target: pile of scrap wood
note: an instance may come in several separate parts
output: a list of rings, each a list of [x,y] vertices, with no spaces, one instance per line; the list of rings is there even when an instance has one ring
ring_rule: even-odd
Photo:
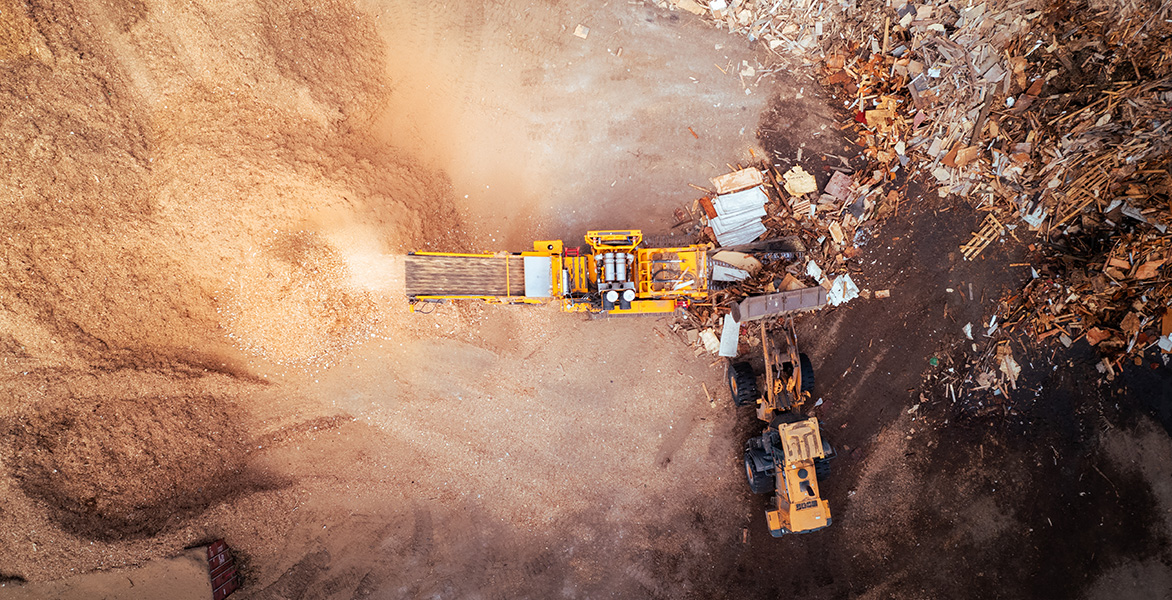
[[[778,291],[772,281],[787,274],[795,278],[808,278],[812,286],[831,281],[834,275],[848,273],[851,260],[859,254],[858,241],[862,236],[858,231],[875,213],[874,193],[868,185],[858,185],[846,174],[836,171],[821,192],[813,177],[797,165],[781,175],[773,166],[762,163],[711,180],[718,193],[696,201],[700,218],[700,242],[713,242],[717,247],[761,253],[787,261],[787,271],[781,273],[778,266],[767,266],[735,289],[727,289],[729,298]],[[753,201],[754,212],[740,213],[752,216],[754,225],[761,223],[760,234],[739,244],[727,244],[728,238],[720,234],[715,224],[722,220],[719,207],[728,195],[721,195],[719,191],[729,189],[725,182],[730,176],[745,181],[759,182],[752,189],[757,199]],[[817,265],[817,273],[807,267],[811,260]],[[751,243],[758,239],[766,242]]]
[[[864,237],[860,229],[876,212],[875,192],[868,181],[859,186],[848,174],[836,171],[820,191],[815,179],[799,165],[781,174],[769,164],[759,164],[711,179],[714,191],[696,201],[692,213],[699,215],[699,242],[712,243],[720,250],[712,256],[712,290],[709,302],[692,304],[688,310],[687,328],[708,334],[710,350],[715,351],[715,332],[722,327],[723,319],[747,298],[779,296],[763,306],[778,307],[827,304],[838,305],[859,296],[871,297],[872,291],[857,288],[851,275],[858,272],[859,240]],[[824,291],[814,294],[796,292],[819,287]],[[886,289],[873,294],[881,299],[890,296]]]
[[[853,179],[850,204],[862,198],[867,215],[850,213],[863,220],[898,214],[901,184],[911,177],[936,186],[939,193],[963,196],[981,213],[971,240],[961,248],[966,260],[977,260],[991,243],[1009,238],[1035,245],[1047,258],[1034,266],[1041,274],[1019,296],[1019,305],[1035,309],[1028,321],[1037,339],[1066,343],[1084,339],[1102,350],[1109,363],[1156,345],[1169,334],[1166,250],[1172,243],[1172,62],[1172,3],[1163,0],[1077,1],[1054,5],[1038,0],[947,1],[866,0],[820,3],[805,0],[670,0],[671,4],[704,16],[718,26],[762,42],[782,61],[798,60],[821,70],[822,82],[836,90],[850,118],[842,127],[852,132],[870,165]],[[768,227],[803,219],[809,198],[799,197],[763,220]],[[835,253],[824,253],[819,264],[838,266]],[[844,239],[826,227],[827,239]],[[850,223],[838,222],[845,235]]]
[[[951,193],[967,198],[978,209],[992,214],[1002,225],[998,233],[1011,232],[1020,225],[1042,234],[1061,233],[1084,213],[1105,210],[1122,189],[1152,197],[1151,175],[1160,175],[1170,147],[1167,118],[1172,94],[1172,46],[1165,37],[1145,78],[1133,58],[1126,61],[1131,68],[1116,81],[1101,75],[1121,69],[1123,46],[1110,55],[1099,54],[1111,45],[1104,33],[1073,17],[1064,22],[1029,2],[984,2],[959,8],[949,3],[896,6],[883,24],[883,43],[870,51],[856,43],[830,51],[823,62],[824,82],[839,87],[845,105],[855,116],[852,126],[873,170],[893,180],[898,172],[922,173],[944,195]],[[1075,53],[1084,57],[1079,65],[1072,61]]]
[[[1044,234],[1067,225],[1083,211],[1105,208],[1092,205],[1091,196],[1109,202],[1108,187],[1129,187],[1136,176],[1161,167],[1151,164],[1169,153],[1168,114],[1172,100],[1172,4],[1159,0],[1050,4],[1037,0],[988,0],[984,2],[857,0],[827,4],[801,0],[713,0],[706,2],[671,0],[672,4],[710,18],[717,26],[761,40],[776,53],[786,52],[821,66],[825,84],[839,88],[859,143],[870,160],[876,181],[893,180],[898,172],[920,172],[939,185],[940,194],[954,193],[972,200],[979,209],[996,212],[1001,222],[1013,228],[1019,220]]]
[[[1125,358],[1132,357],[1141,365],[1144,352],[1158,348],[1166,353],[1172,353],[1172,275],[1164,265],[1172,261],[1172,241],[1165,236],[1135,233],[1118,236],[1109,250],[1086,263],[1072,258],[1061,278],[1039,277],[1031,281],[1020,296],[1017,309],[1022,316],[1022,328],[1038,340],[1053,338],[1068,347],[1081,339],[1101,350],[1107,363],[1117,369]]]

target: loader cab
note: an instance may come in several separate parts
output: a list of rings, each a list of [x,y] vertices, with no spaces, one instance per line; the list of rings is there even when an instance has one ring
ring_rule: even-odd
[[[766,515],[771,534],[776,537],[789,533],[800,533],[814,531],[827,526],[831,523],[831,514],[828,502],[821,498],[813,460],[809,462],[791,466],[778,472],[776,509],[767,511]]]
[[[828,445],[823,440],[815,417],[786,423],[775,423],[776,434],[771,434],[773,441],[773,456],[777,464],[774,509],[767,511],[767,521],[772,535],[776,537],[793,532],[808,532],[823,528],[831,523],[830,505],[820,496],[818,476],[825,469],[818,466],[828,458]]]

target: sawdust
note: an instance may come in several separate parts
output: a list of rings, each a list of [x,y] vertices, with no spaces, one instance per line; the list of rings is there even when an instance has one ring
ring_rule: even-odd
[[[576,334],[579,322],[563,314],[525,317],[467,308],[408,322],[397,254],[409,249],[470,250],[462,213],[478,218],[479,241],[494,248],[527,246],[536,207],[575,232],[597,224],[619,211],[636,226],[693,171],[698,181],[722,167],[699,162],[699,156],[730,155],[753,139],[741,121],[756,109],[735,78],[709,84],[738,103],[730,112],[710,95],[680,104],[682,95],[641,78],[663,66],[648,58],[626,66],[598,60],[587,72],[548,66],[548,78],[522,65],[547,63],[550,34],[493,45],[494,56],[525,52],[505,79],[472,61],[485,16],[451,9],[452,24],[392,25],[393,6],[359,8],[348,2],[96,3],[44,0],[4,8],[0,100],[13,109],[0,125],[0,202],[7,218],[0,225],[0,341],[4,370],[0,447],[0,563],[30,582],[131,565],[222,535],[257,559],[255,574],[267,585],[321,540],[323,525],[350,521],[347,502],[362,497],[388,520],[423,497],[447,536],[455,535],[469,506],[513,537],[547,580],[560,573],[530,537],[557,522],[596,542],[577,550],[595,573],[631,542],[608,540],[609,523],[628,521],[632,511],[662,511],[665,496],[734,485],[711,455],[736,454],[729,435],[714,436],[694,415],[664,421],[662,393],[688,409],[702,393],[676,363],[686,349],[644,358],[652,325],[599,324],[610,345],[604,352]],[[630,58],[680,40],[674,21],[642,8],[636,24],[598,23],[597,32],[624,32]],[[653,141],[632,122],[674,119],[673,105],[709,137],[680,153],[676,140]],[[443,46],[423,64],[435,66],[456,55],[450,75],[414,71],[396,80],[393,69]],[[578,151],[606,134],[622,142],[584,163]],[[358,527],[353,535],[327,538],[339,558],[356,538],[390,534]],[[484,105],[443,112],[500,83],[505,91]],[[453,570],[480,555],[483,540],[471,535]],[[627,537],[648,548],[659,533],[633,525]],[[564,17],[558,9],[533,11],[551,32]],[[695,542],[689,529],[658,545],[680,549]],[[437,166],[449,168],[470,198],[461,201]],[[647,488],[620,493],[633,465]],[[565,351],[551,351],[546,334],[575,342]],[[586,198],[585,189],[612,186],[610,199]],[[601,412],[616,425],[582,431]],[[585,85],[615,91],[602,99],[580,93]],[[599,382],[596,371],[609,361],[616,373]],[[415,29],[435,35],[432,43],[410,37]],[[713,524],[707,539],[735,530]],[[540,351],[544,376],[527,359]],[[590,99],[585,115],[568,100]],[[522,100],[532,108],[500,114]],[[634,357],[650,361],[628,373]],[[438,337],[462,343],[417,343]],[[636,25],[651,38],[625,33]],[[589,585],[608,589],[600,574]]]
[[[13,474],[27,493],[48,505],[56,521],[78,535],[102,540],[154,535],[170,524],[178,523],[211,504],[224,500],[261,481],[254,473],[245,477],[247,454],[243,424],[228,403],[204,396],[131,398],[65,398],[43,403],[8,434],[13,438]],[[193,453],[201,458],[192,462]]]
[[[289,366],[320,368],[366,339],[379,322],[370,259],[427,242],[453,244],[460,227],[446,178],[367,134],[386,97],[385,48],[374,24],[348,2],[248,2],[214,6],[77,2],[0,2],[0,102],[10,108],[0,125],[0,202],[6,218],[0,225],[0,346],[6,375],[3,386],[0,493],[7,501],[0,513],[0,556],[10,570],[34,580],[59,578],[72,572],[132,563],[183,547],[240,518],[270,523],[254,544],[276,549],[292,499],[277,492],[287,483],[257,455],[268,432],[284,430],[305,419],[303,398],[268,391],[256,369]],[[273,413],[267,420],[255,418],[261,404]]]
[[[238,341],[244,350],[279,365],[297,364],[328,365],[333,357],[372,335],[376,319],[374,301],[368,292],[348,285],[349,273],[344,258],[319,235],[311,232],[278,232],[253,254],[250,261],[230,277],[219,310],[228,337]]]

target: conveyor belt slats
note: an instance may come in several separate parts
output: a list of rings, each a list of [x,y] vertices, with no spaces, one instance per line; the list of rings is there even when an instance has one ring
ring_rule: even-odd
[[[492,256],[482,257],[415,255],[407,255],[405,268],[407,296],[523,296],[525,292],[524,262],[521,256]]]

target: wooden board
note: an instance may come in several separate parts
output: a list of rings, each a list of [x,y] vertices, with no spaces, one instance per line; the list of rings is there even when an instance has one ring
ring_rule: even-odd
[[[408,255],[405,262],[406,292],[409,297],[422,296],[523,296],[525,291],[524,267],[522,256],[497,257],[476,257]]]
[[[748,168],[709,179],[719,194],[723,194],[730,193],[758,185],[762,184],[764,180],[761,171],[756,168]]]

